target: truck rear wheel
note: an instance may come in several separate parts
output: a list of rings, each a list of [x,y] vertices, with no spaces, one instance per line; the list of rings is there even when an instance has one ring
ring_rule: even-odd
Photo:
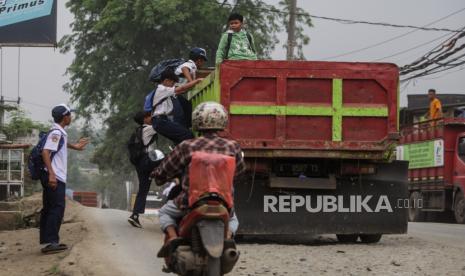
[[[454,213],[456,222],[461,224],[465,224],[465,198],[462,192],[459,190],[456,196],[455,200],[454,209]]]
[[[339,242],[344,243],[355,243],[357,241],[358,237],[358,235],[356,234],[337,234],[336,236]]]
[[[410,195],[409,202],[409,206],[408,213],[409,221],[414,222],[418,222],[423,221],[425,217],[425,213],[421,211],[418,204],[421,200],[422,197],[419,191],[412,191]]]
[[[375,243],[379,242],[382,236],[382,234],[361,234],[360,236],[359,234],[362,243]]]

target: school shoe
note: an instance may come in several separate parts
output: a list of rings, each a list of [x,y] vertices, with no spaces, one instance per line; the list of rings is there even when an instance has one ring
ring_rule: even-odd
[[[128,222],[134,227],[138,228],[142,228],[142,226],[139,221],[138,216],[138,215],[133,214],[128,218]]]
[[[50,244],[49,244],[40,250],[44,254],[53,254],[62,252],[68,249],[67,245],[65,244],[52,243]]]

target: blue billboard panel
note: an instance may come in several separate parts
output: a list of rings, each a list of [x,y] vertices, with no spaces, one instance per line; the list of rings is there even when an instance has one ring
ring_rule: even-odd
[[[0,0],[0,46],[52,46],[56,45],[56,28],[57,0]]]

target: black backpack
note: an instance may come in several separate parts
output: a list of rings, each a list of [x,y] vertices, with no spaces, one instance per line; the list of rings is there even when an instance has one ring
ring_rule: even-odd
[[[46,173],[45,168],[45,164],[42,158],[42,152],[46,142],[49,134],[53,131],[59,129],[53,129],[47,132],[40,132],[39,136],[39,140],[37,144],[32,149],[28,159],[28,169],[32,180],[39,180],[44,173]],[[61,136],[58,147],[57,151],[51,153],[51,161],[56,153],[61,150],[64,145],[64,140],[63,136]]]
[[[228,33],[227,43],[225,47],[225,58],[223,59],[228,59],[229,53],[230,48],[232,39],[233,33]],[[252,41],[252,37],[251,36],[247,31],[246,34],[249,43],[249,47],[254,53],[256,52],[253,45]]]
[[[142,134],[143,130],[143,126],[138,126],[132,134],[127,144],[128,149],[129,153],[129,158],[130,162],[134,165],[138,165],[139,161],[141,160],[145,153],[145,147],[143,143]]]
[[[147,147],[153,143],[156,139],[157,134],[154,135],[146,147],[143,143],[143,137],[142,139],[143,130],[145,126],[138,126],[132,134],[127,144],[128,149],[129,153],[129,159],[131,163],[135,166],[138,166],[143,158],[148,157],[147,148]]]
[[[152,69],[149,75],[149,81],[154,82],[160,82],[160,78],[162,73],[166,70],[169,69],[174,71],[178,66],[182,65],[186,61],[183,59],[168,59],[170,60],[165,60],[160,62],[152,68]]]

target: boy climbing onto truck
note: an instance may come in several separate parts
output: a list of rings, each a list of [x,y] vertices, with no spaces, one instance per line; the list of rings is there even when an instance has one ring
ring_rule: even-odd
[[[195,47],[190,50],[189,55],[189,60],[178,66],[174,71],[179,78],[177,86],[190,82],[196,79],[197,75],[197,70],[203,66],[207,60],[206,51],[205,49],[199,47]],[[179,123],[188,128],[192,127],[191,126],[191,121],[192,107],[191,103],[187,100],[185,96],[179,95],[176,100],[177,102],[173,101],[174,107],[174,121]]]
[[[187,91],[198,83],[204,79],[200,78],[189,82],[181,86],[174,86],[180,80],[172,70],[165,70],[161,75],[160,84],[157,84],[155,93],[153,97],[152,105],[153,107],[152,118],[153,127],[157,133],[173,141],[176,145],[185,140],[194,138],[193,134],[188,128],[174,120],[173,97]]]
[[[228,22],[229,30],[223,34],[220,40],[218,48],[216,55],[216,64],[220,64],[224,60],[257,60],[256,50],[253,37],[250,33],[243,29],[243,21],[244,19],[242,15],[237,13],[233,13],[228,17]]]

